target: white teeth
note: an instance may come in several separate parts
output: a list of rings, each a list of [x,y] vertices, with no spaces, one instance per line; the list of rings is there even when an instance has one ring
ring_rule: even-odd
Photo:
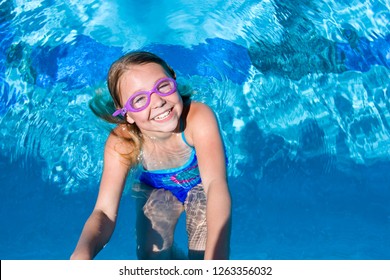
[[[154,118],[156,120],[161,120],[165,118],[170,114],[171,110],[168,111]]]

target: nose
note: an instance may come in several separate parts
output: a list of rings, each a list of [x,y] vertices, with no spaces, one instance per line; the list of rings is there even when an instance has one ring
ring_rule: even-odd
[[[154,92],[153,92],[150,97],[151,99],[151,107],[154,108],[159,108],[163,106],[164,104],[165,106],[166,100],[158,94]]]

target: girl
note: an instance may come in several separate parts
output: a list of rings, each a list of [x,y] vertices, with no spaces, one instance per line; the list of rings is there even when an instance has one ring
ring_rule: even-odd
[[[129,170],[142,166],[139,182],[134,188],[137,198],[137,217],[136,224],[137,246],[137,255],[139,259],[174,259],[173,240],[174,230],[181,212],[186,211],[186,225],[188,237],[188,258],[193,259],[228,259],[229,253],[231,201],[227,185],[224,149],[216,119],[211,109],[206,105],[189,101],[178,92],[175,72],[160,57],[148,52],[132,52],[122,57],[111,66],[108,76],[108,87],[116,108],[112,118],[105,116],[104,118],[118,123],[117,127],[112,130],[106,142],[104,154],[104,167],[98,196],[94,210],[86,222],[79,240],[70,259],[93,259],[109,240],[114,230],[119,204]]]

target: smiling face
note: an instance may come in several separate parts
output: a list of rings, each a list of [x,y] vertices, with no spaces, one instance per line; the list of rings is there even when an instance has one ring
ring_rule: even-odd
[[[150,99],[150,104],[143,110],[139,112],[126,112],[126,118],[129,123],[135,123],[142,132],[150,136],[158,136],[159,133],[170,133],[175,131],[178,127],[181,114],[183,110],[183,102],[178,92],[177,91],[172,94],[167,96],[161,96],[156,93],[151,94]],[[128,67],[128,71],[124,72],[119,81],[119,89],[121,101],[121,104],[125,104],[127,100],[137,92],[142,91],[148,91],[152,89],[157,81],[166,77],[170,77],[169,75],[162,66],[156,63],[147,63],[145,64],[134,64]]]

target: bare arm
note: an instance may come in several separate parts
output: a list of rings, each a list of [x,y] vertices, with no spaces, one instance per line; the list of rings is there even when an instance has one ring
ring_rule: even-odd
[[[98,253],[108,242],[114,230],[120,200],[123,190],[129,168],[129,166],[125,164],[124,160],[118,152],[118,148],[122,140],[110,133],[106,143],[104,155],[104,167],[98,197],[93,211],[85,224],[76,247],[70,259],[93,259]]]
[[[207,239],[205,255],[205,259],[229,259],[230,235],[231,205],[231,199],[227,182],[225,154],[218,125],[215,117],[210,108],[203,104],[195,103],[193,107],[193,115],[192,120],[195,124],[191,130],[192,137],[197,154],[200,172],[202,180],[207,196],[207,208],[206,212],[207,226]]]
[[[109,240],[114,230],[115,225],[115,221],[110,220],[105,213],[99,210],[94,210],[88,219],[84,226],[83,230],[76,247],[71,257],[72,261],[77,259],[82,260],[82,259],[86,260],[93,259]]]

